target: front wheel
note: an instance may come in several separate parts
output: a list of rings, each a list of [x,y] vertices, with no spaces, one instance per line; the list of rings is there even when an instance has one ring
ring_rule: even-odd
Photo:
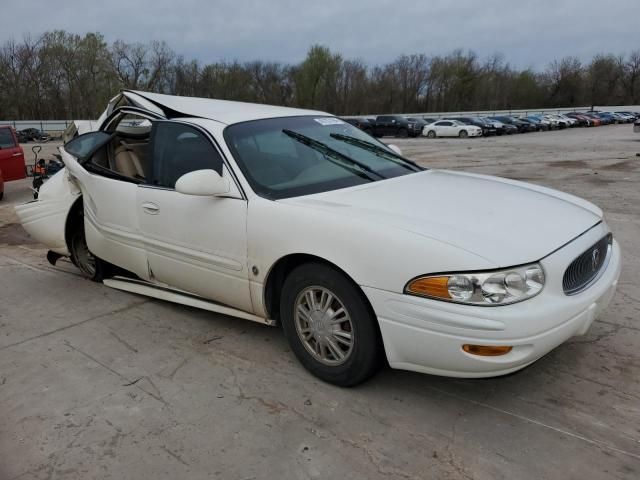
[[[408,130],[404,128],[402,128],[398,130],[398,132],[397,136],[401,138],[407,138],[408,136]]]
[[[361,291],[340,272],[324,264],[312,263],[299,266],[288,275],[283,286],[280,309],[284,333],[295,355],[305,368],[320,379],[339,386],[353,386],[366,380],[376,373],[382,363],[383,351],[376,319]]]
[[[459,133],[459,138],[467,138],[468,136],[468,132],[465,130],[461,130]]]
[[[427,133],[427,137],[431,139],[436,138],[436,132],[432,130],[431,130]]]

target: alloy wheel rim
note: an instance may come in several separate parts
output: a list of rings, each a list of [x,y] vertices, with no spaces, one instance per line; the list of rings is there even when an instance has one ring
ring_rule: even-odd
[[[354,329],[349,313],[340,299],[332,292],[325,287],[317,286],[312,286],[304,289],[299,293],[294,304],[294,315],[296,331],[301,342],[314,359],[328,366],[336,366],[344,364],[351,355],[354,345]]]

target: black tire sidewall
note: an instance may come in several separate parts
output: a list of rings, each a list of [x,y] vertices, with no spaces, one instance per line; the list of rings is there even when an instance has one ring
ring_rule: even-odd
[[[340,386],[353,386],[371,377],[380,367],[383,357],[383,351],[377,321],[362,292],[351,280],[337,270],[321,263],[310,263],[298,267],[291,272],[284,282],[280,306],[281,319],[284,333],[295,355],[305,368],[322,380]],[[302,343],[296,331],[293,315],[293,310],[297,296],[303,289],[310,286],[318,286],[326,288],[337,296],[349,313],[352,322],[354,343],[352,352],[346,362],[337,366],[324,365],[313,358]]]

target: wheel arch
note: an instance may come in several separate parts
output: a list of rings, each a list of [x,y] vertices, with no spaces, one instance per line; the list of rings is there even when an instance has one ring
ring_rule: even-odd
[[[357,283],[350,274],[336,264],[322,257],[316,255],[305,253],[292,253],[279,258],[271,267],[266,275],[263,290],[263,298],[264,306],[269,318],[276,320],[280,320],[280,297],[282,293],[282,286],[289,273],[297,267],[306,263],[319,263],[330,267],[343,275],[357,288],[374,318],[378,318],[368,298]],[[378,334],[380,334],[379,325],[376,321],[378,328]]]
[[[64,231],[65,241],[68,251],[71,252],[70,239],[71,234],[78,221],[81,221],[83,213],[83,198],[80,194],[77,199],[73,203],[69,209],[67,213],[67,217],[65,223],[65,229]]]

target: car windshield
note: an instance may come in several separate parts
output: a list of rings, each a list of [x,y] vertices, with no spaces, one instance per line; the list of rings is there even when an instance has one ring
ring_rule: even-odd
[[[256,193],[267,198],[279,199],[328,191],[386,179],[422,171],[421,167],[393,152],[385,145],[342,120],[332,117],[305,116],[268,119],[245,122],[229,126],[224,131],[225,140],[247,180]]]

